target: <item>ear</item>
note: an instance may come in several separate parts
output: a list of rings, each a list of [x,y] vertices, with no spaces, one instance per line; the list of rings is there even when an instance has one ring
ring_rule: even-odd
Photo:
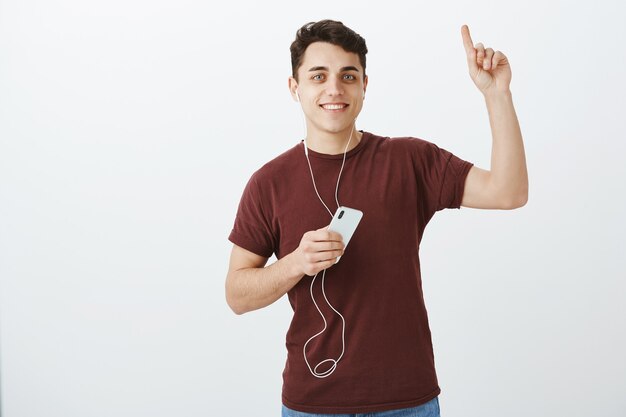
[[[366,75],[363,82],[363,94],[364,96],[367,88],[368,80],[368,75]]]
[[[293,76],[290,76],[288,80],[288,86],[291,94],[294,101],[298,102],[300,100],[298,100],[296,95],[296,91],[298,87],[298,83],[297,82]]]

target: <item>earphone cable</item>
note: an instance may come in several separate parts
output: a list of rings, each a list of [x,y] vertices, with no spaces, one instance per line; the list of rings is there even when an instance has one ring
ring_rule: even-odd
[[[325,279],[326,269],[323,269],[321,288],[324,298],[333,311],[339,315],[342,321],[342,349],[341,353],[337,359],[328,358],[320,362],[312,369],[308,361],[306,354],[306,348],[309,342],[323,333],[327,328],[327,322],[321,310],[315,300],[313,293],[313,287],[319,272],[313,277],[310,287],[310,294],[316,308],[324,321],[324,327],[321,331],[309,338],[303,347],[303,353],[304,359],[312,375],[318,378],[325,378],[332,374],[335,370],[345,351],[345,330],[346,324],[345,319],[342,314],[334,308],[328,299],[325,292]],[[304,118],[304,114],[302,114],[303,125],[305,129],[304,149],[312,180],[315,191],[320,201],[329,213],[332,219],[333,215],[332,213],[321,197],[317,189],[311,164],[308,155],[308,151],[306,143],[306,124]],[[356,118],[353,123],[349,138],[344,151],[343,159],[336,185],[335,196],[336,203],[338,208],[340,207],[338,199],[338,189],[341,176],[345,163],[347,151],[355,126]],[[317,372],[318,367],[327,362],[332,362],[332,366],[324,372]]]
[[[355,124],[353,124],[349,139],[344,149],[343,161],[340,170],[336,186],[335,196],[337,207],[338,209],[340,206],[338,199],[338,188],[342,172],[345,164],[347,149],[351,141],[351,137],[354,131]],[[333,214],[321,197],[317,189],[311,164],[307,152],[305,154],[311,175],[312,180],[315,191],[319,199],[329,213],[332,219]],[[305,139],[304,144],[305,148],[307,147]]]

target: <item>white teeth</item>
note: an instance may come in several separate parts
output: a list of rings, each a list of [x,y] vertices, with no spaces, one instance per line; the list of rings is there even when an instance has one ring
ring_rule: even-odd
[[[321,106],[325,109],[331,110],[342,109],[342,108],[346,107],[346,105],[340,104],[328,104]]]

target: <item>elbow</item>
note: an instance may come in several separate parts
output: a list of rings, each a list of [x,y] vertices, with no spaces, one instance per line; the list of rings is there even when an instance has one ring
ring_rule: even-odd
[[[237,315],[241,315],[247,312],[243,307],[240,302],[237,301],[237,297],[233,293],[230,283],[230,277],[227,277],[225,287],[225,296],[226,302],[230,309]]]
[[[527,199],[524,199],[520,198],[518,199],[512,200],[503,204],[500,209],[507,210],[512,210],[517,209],[523,207],[527,203]]]
[[[231,310],[237,315],[241,315],[247,312],[247,310],[243,309],[240,305],[235,302],[227,297],[226,301]]]
[[[526,189],[526,192],[519,197],[518,204],[519,204],[517,208],[520,208],[526,205],[528,201],[528,192]]]
[[[520,208],[526,205],[528,201],[528,188],[518,193],[503,200],[501,208],[505,210],[511,210],[515,209]]]
[[[237,315],[239,316],[244,314],[245,313],[247,312],[245,310],[241,310],[234,308],[231,306],[231,310]]]
[[[238,305],[234,303],[230,300],[227,297],[227,303],[231,310],[237,315],[241,315],[245,313],[245,310],[241,309]]]

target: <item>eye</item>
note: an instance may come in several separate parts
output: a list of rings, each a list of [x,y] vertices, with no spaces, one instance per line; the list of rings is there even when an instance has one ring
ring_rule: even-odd
[[[350,74],[345,74],[343,78],[351,81],[356,79],[356,77],[354,75]]]
[[[312,80],[319,81],[323,79],[324,75],[322,74],[317,74],[312,77]]]

